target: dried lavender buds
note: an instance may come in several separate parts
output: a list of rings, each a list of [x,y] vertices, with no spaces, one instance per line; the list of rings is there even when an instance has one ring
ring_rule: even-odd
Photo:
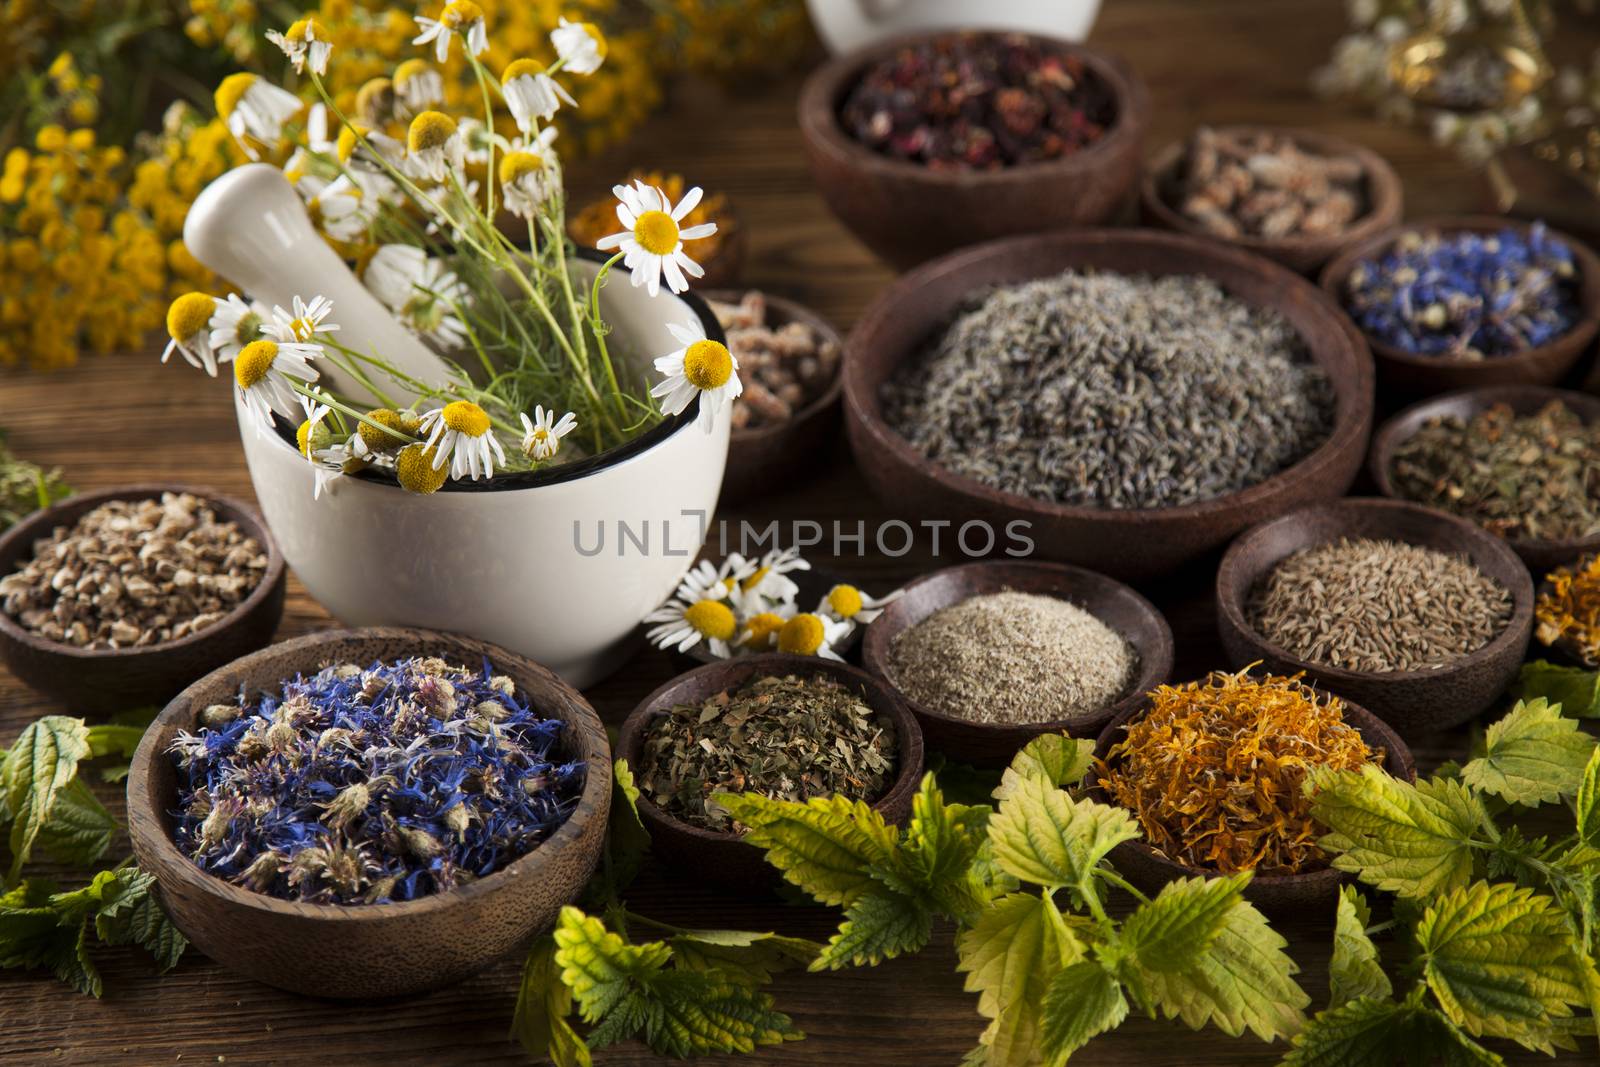
[[[744,392],[732,403],[732,426],[734,430],[753,429],[784,422],[827,391],[838,373],[840,346],[802,321],[792,321],[775,328],[768,325],[769,310],[766,299],[759,291],[749,291],[735,304],[711,300],[707,301],[726,332],[729,347],[738,362]]]
[[[868,69],[847,96],[841,112],[841,124],[852,138],[884,155],[938,169],[989,170],[1062,158],[1097,142],[1117,119],[1112,91],[1072,52],[1024,35],[961,32],[907,44]]]
[[[1163,191],[1173,208],[1214,236],[1225,238],[1251,237],[1269,239],[1333,235],[1346,229],[1368,212],[1364,167],[1358,158],[1348,155],[1321,155],[1303,148],[1290,136],[1266,132],[1230,132],[1201,127],[1192,137],[1169,188]]]
[[[562,756],[563,722],[544,718],[517,695],[514,683],[485,662],[480,673],[433,658],[414,657],[393,663],[341,664],[283,682],[280,693],[205,708],[197,733],[180,732],[170,751],[179,772],[176,842],[202,870],[256,892],[299,902],[356,905],[419,899],[492,874],[534,849],[566,821],[581,798],[587,766]]]
[[[181,639],[216,624],[241,603],[264,578],[269,560],[263,547],[231,521],[222,521],[206,500],[187,493],[164,493],[159,500],[113,500],[88,511],[72,527],[57,527],[49,537],[34,542],[34,557],[14,573],[0,579],[0,607],[26,630],[48,640],[88,650],[136,648]]]
[[[1111,508],[1159,508],[1213,499],[1259,483],[1299,461],[1324,441],[1333,427],[1334,397],[1325,372],[1310,360],[1300,336],[1282,315],[1238,301],[1205,277],[1181,275],[1162,277],[1070,270],[1062,274],[981,294],[968,301],[944,335],[918,357],[905,362],[881,391],[886,422],[920,452],[947,470],[1004,491],[1054,503]]]
[[[1513,606],[1510,592],[1464,557],[1391,540],[1343,539],[1334,543],[1301,550],[1282,560],[1252,592],[1246,611],[1253,627],[1267,640],[1303,660],[1354,671],[1382,673],[1445,668],[1485,646],[1509,624]]]
[[[1343,285],[1343,300],[1348,311],[1369,337],[1411,354],[1472,361],[1506,356],[1551,343],[1569,331],[1581,316],[1578,294],[1579,272],[1571,249],[1536,222],[1525,233],[1508,227],[1497,234],[1406,232],[1382,256],[1357,263]]]
[[[896,636],[890,647],[889,673],[897,688],[930,711],[973,722],[1014,724],[1071,720],[1098,712],[1124,696],[1131,685],[1138,662],[1137,653],[1122,636],[1081,608],[1057,597],[1009,591],[971,598],[938,611]]]
[[[898,767],[898,738],[892,718],[869,707],[851,688],[824,677],[761,677],[697,704],[680,704],[655,719],[646,730],[640,767],[636,768],[640,792],[671,816],[696,826],[719,831],[737,830],[727,813],[706,799],[716,792],[754,792],[771,798],[795,801],[836,795],[872,803],[889,790]]]

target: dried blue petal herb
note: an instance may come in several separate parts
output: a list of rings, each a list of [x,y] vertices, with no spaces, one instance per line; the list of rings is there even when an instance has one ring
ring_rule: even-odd
[[[1358,262],[1345,283],[1344,301],[1348,311],[1368,336],[1411,354],[1468,360],[1502,357],[1551,343],[1569,331],[1580,317],[1579,271],[1570,247],[1537,222],[1525,232],[1509,228],[1493,234],[1416,231],[1403,235],[1383,256]]]
[[[517,695],[511,678],[495,674],[487,659],[479,672],[416,656],[396,663],[342,664],[284,682],[279,692],[204,709],[198,733],[181,732],[169,750],[179,772],[176,842],[201,869],[232,883],[275,897],[310,903],[361,904],[413,900],[492,874],[537,847],[567,820],[581,797],[587,766],[562,756],[563,722],[542,717]]]

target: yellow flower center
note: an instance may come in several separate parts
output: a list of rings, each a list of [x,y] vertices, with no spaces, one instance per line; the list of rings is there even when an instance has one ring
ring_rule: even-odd
[[[445,7],[441,15],[440,22],[452,30],[460,30],[474,22],[483,20],[484,14],[481,8],[470,0],[452,0]]]
[[[686,609],[684,613],[684,620],[693,628],[702,635],[709,638],[726,641],[734,636],[737,624],[733,612],[722,602],[710,600],[700,600]]]
[[[445,425],[450,429],[467,436],[480,437],[488,433],[491,427],[491,420],[485,411],[475,403],[464,401],[456,401],[448,404],[442,409],[442,418]]]
[[[650,210],[638,215],[633,232],[636,240],[645,251],[657,255],[668,255],[676,250],[680,242],[678,224],[668,213],[658,210]]]
[[[420,113],[413,119],[408,132],[408,148],[412,153],[439,148],[446,144],[457,131],[457,123],[447,115],[435,110],[428,110]]]
[[[444,483],[448,474],[448,464],[441,465],[437,470],[433,466],[436,455],[435,449],[419,444],[412,444],[401,450],[396,458],[395,465],[396,476],[402,487],[409,492],[426,495],[437,491]]]
[[[727,348],[717,341],[702,340],[690,345],[685,355],[684,374],[687,380],[698,389],[709,390],[723,386],[731,376],[733,367],[731,354]]]
[[[309,459],[313,451],[323,449],[332,443],[332,434],[324,423],[319,420],[314,426],[309,419],[302,422],[296,432],[297,443],[300,453]]]
[[[380,408],[366,412],[365,419],[370,420],[359,423],[357,432],[362,442],[372,451],[382,453],[399,448],[407,443],[405,439],[397,434],[414,435],[417,428],[416,417],[401,414],[391,409]],[[376,423],[394,432],[387,432],[379,429],[370,423]]]
[[[366,128],[353,125],[345,125],[340,131],[337,138],[336,149],[339,160],[344,163],[348,163],[361,140],[367,132]]]
[[[863,609],[863,600],[862,595],[856,587],[849,585],[835,585],[828,594],[828,602],[833,611],[843,618],[852,618]]]
[[[257,75],[247,72],[241,72],[230,75],[221,81],[214,93],[214,102],[219,117],[226,119],[231,115],[247,92],[252,88],[257,79]]]
[[[751,617],[746,624],[748,632],[744,643],[747,648],[756,649],[767,647],[772,634],[782,629],[786,621],[781,616],[770,612],[764,612]]]
[[[290,328],[297,341],[308,341],[316,332],[316,325],[309,317],[301,317],[293,320],[290,324]]]
[[[761,567],[744,580],[743,585],[743,589],[750,590],[755,588],[771,573],[771,569],[767,567]]]
[[[244,389],[249,389],[265,380],[278,353],[278,346],[274,341],[262,339],[252,342],[241,349],[234,361],[234,371],[237,384]]]
[[[507,66],[502,74],[502,85],[508,85],[518,77],[535,77],[545,71],[544,65],[534,60],[523,58],[514,61]]]
[[[368,122],[383,122],[393,110],[394,84],[390,79],[382,77],[374,77],[362,85],[357,94],[355,105],[356,113]]]
[[[292,42],[305,42],[317,40],[317,30],[314,20],[308,16],[297,20],[292,23],[284,35],[285,39]]]
[[[170,305],[166,320],[168,332],[172,338],[181,342],[189,340],[206,328],[215,309],[215,298],[203,293],[191,292],[179,297]]]
[[[540,173],[543,168],[542,158],[536,154],[523,151],[513,151],[504,156],[500,165],[500,179],[503,185],[511,185],[526,175]]]
[[[808,612],[797,615],[785,622],[779,632],[777,645],[780,652],[801,655],[813,655],[817,653],[823,642],[825,635],[825,628],[821,618]]]
[[[413,58],[402,62],[396,67],[393,77],[394,84],[398,87],[403,87],[414,78],[429,71],[430,67],[427,61],[417,58]]]

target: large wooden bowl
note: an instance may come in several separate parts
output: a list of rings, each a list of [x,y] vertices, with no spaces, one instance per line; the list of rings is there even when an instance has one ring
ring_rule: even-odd
[[[598,863],[605,833],[611,792],[611,758],[603,726],[583,697],[547,669],[496,646],[459,635],[399,628],[320,632],[272,646],[211,673],[174,698],[148,730],[133,759],[127,791],[130,836],[141,867],[157,877],[163,905],[175,924],[201,951],[228,968],[274,986],[313,996],[366,999],[404,995],[453,983],[518,950],[553,923],[561,906],[576,899]],[[405,902],[347,906],[297,903],[250,891],[204,872],[173,843],[179,777],[168,750],[180,730],[194,730],[205,706],[276,688],[284,680],[331,663],[370,663],[426,654],[471,668],[488,659],[542,715],[564,721],[563,753],[589,764],[581,801],[564,824],[539,847],[495,873],[454,890]]]
[[[1122,583],[1078,567],[1032,562],[976,562],[935,571],[910,583],[868,627],[862,644],[865,668],[889,683],[916,715],[929,746],[964,764],[1003,768],[1028,741],[1047,733],[1066,733],[1079,737],[1095,737],[1105,723],[1142,699],[1145,692],[1166,681],[1173,667],[1174,650],[1172,633],[1164,617],[1146,599]],[[1057,597],[1084,609],[1122,636],[1139,656],[1134,677],[1123,697],[1093,714],[1075,719],[1023,724],[987,724],[961,719],[929,708],[911,698],[895,681],[891,652],[895,638],[939,610],[975,597],[1008,590]]]
[[[1405,499],[1393,484],[1392,467],[1395,451],[1434,417],[1452,416],[1468,420],[1498,404],[1506,404],[1518,415],[1532,415],[1553,400],[1560,400],[1589,426],[1600,420],[1600,399],[1590,394],[1538,385],[1489,387],[1458,392],[1422,401],[1400,412],[1383,423],[1373,437],[1370,456],[1370,471],[1380,493],[1388,498]],[[1506,543],[1522,558],[1537,581],[1560,565],[1572,563],[1585,553],[1600,550],[1600,533],[1585,538],[1561,539],[1508,538]]]
[[[916,720],[887,685],[859,669],[830,660],[773,653],[749,656],[704,665],[677,677],[650,693],[625,721],[619,733],[616,754],[633,768],[637,781],[645,777],[641,765],[646,733],[652,722],[679,704],[697,704],[760,677],[791,675],[828,678],[858,691],[869,708],[893,720],[898,740],[898,769],[889,790],[871,806],[892,823],[902,823],[909,817],[924,767],[923,737]],[[652,840],[652,854],[684,872],[700,877],[712,874],[719,886],[758,891],[775,890],[783,881],[778,871],[766,863],[764,853],[730,832],[715,831],[687,823],[667,813],[643,793],[637,803],[640,818]]]
[[[1022,520],[1039,557],[1073,563],[1128,581],[1168,575],[1217,549],[1247,526],[1307,503],[1342,496],[1361,466],[1373,418],[1373,368],[1366,346],[1349,320],[1314,286],[1282,266],[1220,244],[1181,234],[1131,230],[1084,230],[997,241],[943,258],[904,276],[869,307],[848,339],[843,369],[847,428],[858,463],[875,492],[909,516],[988,522],[998,530]],[[1300,333],[1311,356],[1327,373],[1336,397],[1335,423],[1329,438],[1298,463],[1256,485],[1216,499],[1175,507],[1121,510],[1049,503],[1006,492],[948,471],[920,453],[885,423],[879,390],[901,364],[914,357],[946,326],[954,309],[974,293],[991,286],[1023,282],[1059,273],[1069,268],[1091,268],[1158,275],[1197,274],[1210,277],[1239,299],[1280,312]]]
[[[1569,234],[1550,229],[1549,233],[1569,245],[1581,276],[1579,295],[1580,317],[1571,330],[1552,343],[1510,355],[1471,361],[1410,353],[1373,337],[1365,337],[1374,354],[1381,388],[1390,393],[1416,398],[1476,387],[1503,385],[1552,385],[1562,380],[1590,347],[1600,329],[1600,258],[1585,244]],[[1436,230],[1445,233],[1497,233],[1507,228],[1527,231],[1529,224],[1494,216],[1464,216],[1417,220],[1375,235],[1350,247],[1326,265],[1320,276],[1320,285],[1343,310],[1347,279],[1358,263],[1381,256],[1405,233]]]
[[[1230,664],[1239,668],[1261,660],[1275,674],[1303,673],[1320,687],[1363,705],[1405,736],[1449,728],[1468,721],[1495,703],[1518,672],[1532,633],[1533,586],[1525,567],[1505,543],[1468,522],[1419,505],[1380,499],[1352,499],[1305,508],[1258,526],[1240,537],[1226,552],[1216,578],[1219,633]],[[1246,609],[1251,592],[1284,558],[1303,549],[1335,542],[1342,538],[1392,540],[1465,557],[1510,592],[1513,604],[1511,620],[1487,645],[1447,666],[1438,669],[1385,672],[1356,671],[1306,660],[1265,639],[1251,626]]]
[[[834,59],[813,72],[800,92],[798,121],[814,179],[830,209],[870,250],[897,267],[906,268],[951,250],[998,237],[1110,223],[1132,199],[1141,164],[1150,100],[1145,86],[1124,62],[1094,49],[1055,38],[1033,37],[1082,60],[1086,68],[1109,88],[1117,112],[1114,123],[1097,142],[1061,159],[986,171],[933,170],[919,164],[887,157],[849,136],[839,118],[847,96],[870,66],[919,41],[948,36],[951,31],[942,30],[887,39]]]
[[[39,637],[0,610],[0,660],[21,682],[78,713],[103,714],[163,702],[201,675],[269,643],[282,616],[287,572],[284,557],[265,523],[252,507],[205,489],[177,484],[149,484],[82,494],[30,515],[0,537],[0,576],[13,573],[34,557],[35,542],[51,535],[59,527],[70,527],[91,510],[114,500],[160,499],[163,493],[189,493],[207,501],[221,521],[231,521],[261,546],[268,559],[267,570],[249,595],[218,622],[183,638],[144,647],[109,650],[89,650]]]

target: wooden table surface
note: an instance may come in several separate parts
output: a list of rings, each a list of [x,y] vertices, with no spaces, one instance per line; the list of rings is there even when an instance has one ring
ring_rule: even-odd
[[[429,1064],[525,1062],[507,1037],[519,965],[510,961],[450,990],[396,1002],[348,1005],[301,998],[234,976],[192,951],[172,974],[158,978],[147,958],[127,950],[99,950],[106,996],[88,1000],[41,974],[0,971],[0,1063],[246,1063]],[[1328,0],[1108,0],[1092,40],[1129,58],[1149,84],[1154,104],[1151,150],[1204,122],[1244,121],[1315,127],[1358,139],[1390,157],[1402,174],[1413,212],[1471,211],[1486,206],[1483,184],[1418,133],[1383,126],[1354,110],[1316,100],[1305,83],[1342,28],[1341,4]],[[626,150],[580,168],[576,181],[590,191],[603,189],[632,164],[672,169],[731,195],[751,233],[746,282],[800,299],[847,327],[893,275],[834,221],[813,191],[793,119],[796,78],[729,92],[687,91]],[[0,421],[20,455],[62,465],[80,490],[169,478],[248,497],[250,489],[225,384],[156,360],[152,349],[91,360],[65,374],[0,376]],[[983,1024],[955,969],[949,928],[922,955],[867,970],[780,976],[773,992],[809,1037],[750,1058],[761,1063],[953,1065],[974,1045]],[[679,924],[760,929],[823,938],[837,920],[833,912],[732,896],[660,871],[647,871],[629,896],[636,910]],[[1277,1063],[1284,1048],[1137,1018],[1073,1058],[1082,1065],[1248,1065]],[[896,516],[870,495],[842,443],[809,482],[722,510],[725,519],[869,523]],[[1150,590],[1174,618],[1181,678],[1204,672],[1219,659],[1204,580]],[[587,694],[608,723],[617,724],[642,696],[673,673],[664,655],[649,651]],[[905,558],[843,558],[826,564],[879,592],[938,564],[922,547]],[[1331,917],[1288,929],[1305,986],[1319,1006],[1324,1000]],[[0,744],[52,707],[0,671]],[[281,637],[335,624],[292,578]],[[1463,730],[1417,746],[1428,765],[1464,748]],[[656,1062],[647,1049],[632,1043],[597,1055],[597,1063],[616,1065]],[[1506,1045],[1511,1063],[1551,1062]]]

